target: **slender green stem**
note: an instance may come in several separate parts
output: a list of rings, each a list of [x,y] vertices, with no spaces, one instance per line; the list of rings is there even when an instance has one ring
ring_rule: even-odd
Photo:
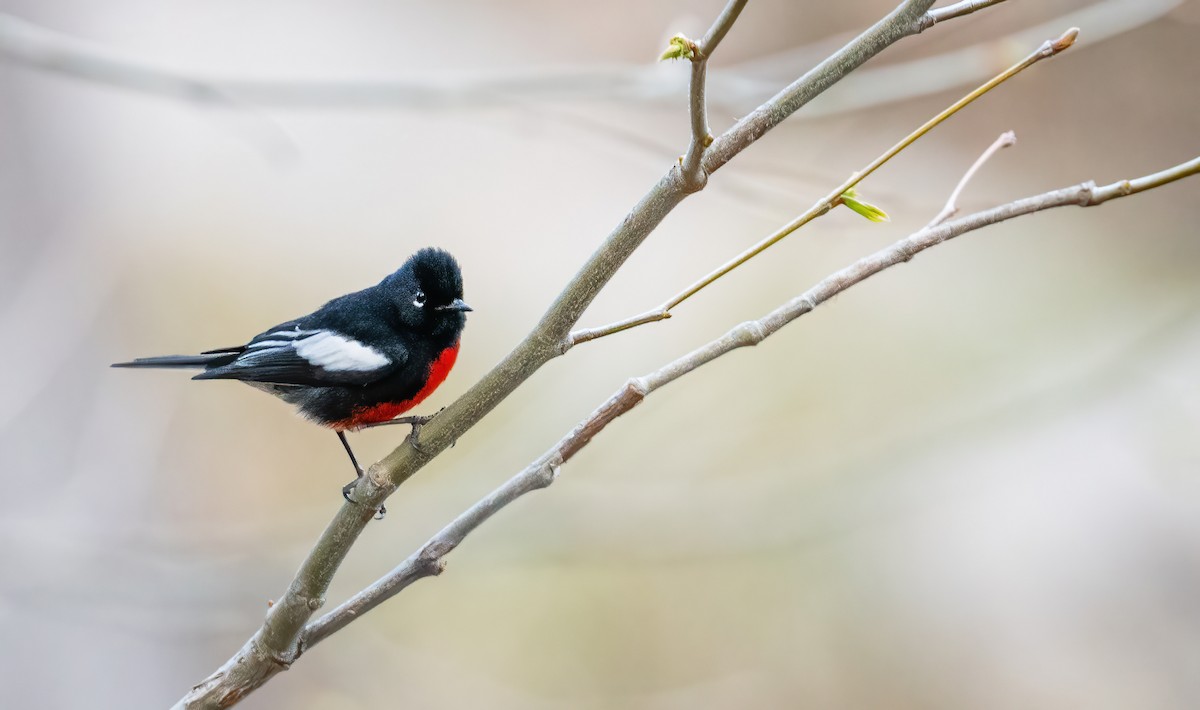
[[[854,174],[807,211],[740,255],[678,294],[664,304],[663,310],[668,312],[714,282],[764,251],[813,220],[825,214],[841,202],[841,195],[858,184],[930,131],[961,110],[998,86],[1043,59],[1054,56],[1072,45],[1079,32],[1078,28],[1071,28],[1056,40],[1046,42],[1034,52],[1019,62],[969,93],[919,127],[875,159],[862,170]]]
[[[1072,46],[1079,32],[1078,28],[1071,28],[1055,40],[1049,40],[1024,59],[975,89],[930,119],[839,185],[802,214],[764,239],[680,292],[656,309],[603,327],[576,331],[569,336],[569,346],[627,330],[637,326],[667,319],[674,308],[810,222],[828,212],[841,203],[843,194],[857,185],[893,158],[940,124],[998,86],[1041,60],[1054,56]]]

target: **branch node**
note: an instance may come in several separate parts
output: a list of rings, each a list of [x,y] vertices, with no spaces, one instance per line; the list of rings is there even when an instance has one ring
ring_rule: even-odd
[[[296,656],[289,657],[266,647],[256,638],[252,638],[250,642],[254,650],[261,656],[278,666],[283,670],[288,670],[294,661]]]
[[[420,550],[416,557],[416,566],[420,576],[438,576],[445,570],[446,566],[445,556],[455,548],[456,544],[440,541],[432,541]]]
[[[730,334],[737,347],[755,346],[767,337],[767,333],[762,324],[757,321],[745,321],[734,328]]]
[[[561,454],[556,453],[551,459],[537,469],[534,474],[532,482],[534,489],[541,489],[549,486],[558,478],[563,460]]]
[[[652,391],[646,378],[644,377],[633,377],[628,380],[625,387],[627,392],[637,400],[643,399]]]
[[[1085,207],[1097,204],[1095,201],[1097,185],[1094,181],[1090,180],[1079,185],[1079,198],[1077,202],[1079,206]],[[1122,187],[1124,190],[1124,185],[1129,185],[1127,179]],[[1130,192],[1124,194],[1132,194],[1132,189]]]
[[[696,152],[697,157],[694,165],[694,169],[690,169],[685,163],[685,159],[682,155],[676,167],[681,187],[686,194],[692,194],[703,190],[706,186],[708,179],[708,172],[704,168],[700,160],[703,150]]]

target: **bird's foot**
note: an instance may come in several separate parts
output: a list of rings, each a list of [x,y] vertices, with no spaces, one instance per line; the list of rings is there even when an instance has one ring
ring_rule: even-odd
[[[430,416],[421,418],[426,421],[417,422],[413,422],[410,432],[406,439],[413,449],[424,456],[430,455],[430,453],[421,448],[419,444],[419,431],[423,425],[434,417]]]
[[[406,440],[418,453],[428,456],[430,453],[420,447],[418,438],[420,429],[431,421],[445,409],[444,407],[432,415],[412,415],[403,417],[399,417],[383,422],[374,423],[366,425],[361,428],[372,428],[380,426],[387,426],[401,424],[406,424],[411,426],[411,430]]]

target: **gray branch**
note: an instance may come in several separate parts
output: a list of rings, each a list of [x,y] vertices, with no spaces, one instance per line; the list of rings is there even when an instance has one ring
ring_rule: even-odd
[[[440,574],[445,567],[445,556],[458,547],[465,537],[504,507],[528,493],[551,485],[561,465],[569,460],[612,421],[640,404],[649,394],[737,348],[753,346],[845,290],[890,267],[909,261],[918,253],[949,240],[990,225],[1043,210],[1072,205],[1090,207],[1166,184],[1200,172],[1200,157],[1167,170],[1132,181],[1123,181],[1099,188],[1089,182],[1029,197],[956,220],[925,228],[825,278],[814,287],[756,321],[743,322],[719,338],[642,377],[633,378],[538,459],[446,526],[391,572],[306,627],[302,635],[302,651],[323,640],[422,578]]]

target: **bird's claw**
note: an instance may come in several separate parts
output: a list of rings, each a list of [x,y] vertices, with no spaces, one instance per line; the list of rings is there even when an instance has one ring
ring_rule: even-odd
[[[420,447],[418,437],[420,428],[423,424],[413,422],[411,430],[406,440],[414,450],[421,454],[428,457],[429,453]]]
[[[360,476],[344,486],[342,490],[342,495],[346,501],[358,505],[360,504],[351,498],[352,493],[362,479],[362,475],[360,472]],[[386,515],[386,505],[380,505],[376,510],[373,520],[382,520]]]

